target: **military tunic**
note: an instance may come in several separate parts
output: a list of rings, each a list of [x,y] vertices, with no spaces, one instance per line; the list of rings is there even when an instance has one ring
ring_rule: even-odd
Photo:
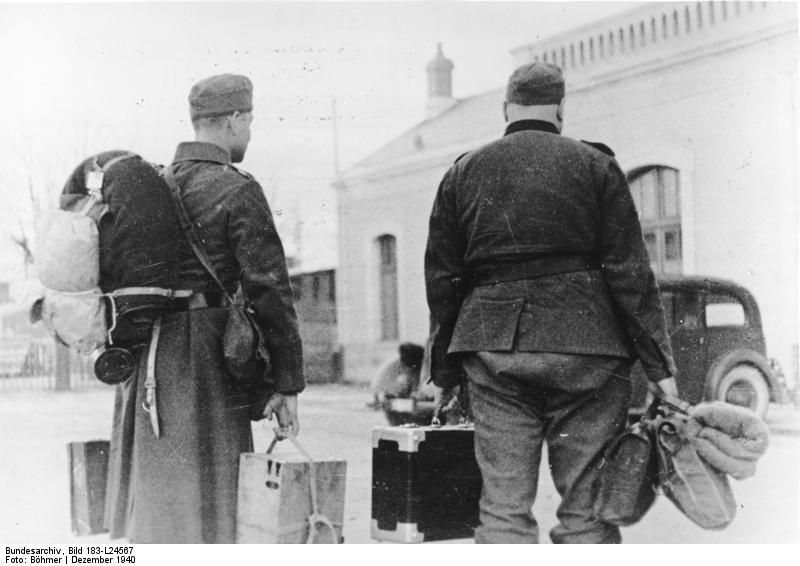
[[[650,265],[635,207],[625,177],[613,157],[586,144],[558,135],[553,125],[532,119],[511,123],[504,137],[462,157],[448,170],[441,183],[431,212],[425,267],[428,302],[433,318],[432,378],[440,386],[456,384],[460,374],[457,353],[480,351],[552,352],[639,358],[650,380],[657,381],[675,374],[660,297]],[[505,278],[503,272],[519,262],[576,255],[593,259],[594,268],[537,278]],[[472,273],[483,270],[497,276],[497,284],[470,286]]]

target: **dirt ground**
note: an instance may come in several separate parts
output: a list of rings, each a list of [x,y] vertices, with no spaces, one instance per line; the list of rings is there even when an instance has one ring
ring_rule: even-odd
[[[47,391],[3,393],[0,398],[0,540],[4,544],[80,544],[109,542],[107,535],[77,538],[70,532],[67,442],[109,438],[113,393],[110,387],[79,392],[56,393]],[[773,431],[769,452],[760,461],[757,476],[748,480],[732,483],[739,507],[736,518],[726,530],[706,531],[694,525],[662,497],[641,523],[622,531],[625,543],[800,543],[800,434],[795,426],[797,413],[790,408],[779,408],[768,421]],[[346,543],[371,543],[370,532],[371,428],[386,425],[383,414],[366,407],[369,395],[365,388],[352,385],[311,386],[301,395],[300,410],[302,428],[300,438],[309,454],[318,459],[333,457],[348,460],[344,535]],[[534,511],[541,525],[542,542],[548,542],[547,532],[554,526],[558,497],[550,480],[545,473]],[[271,437],[271,423],[256,423],[254,427],[257,451],[265,450]],[[294,449],[286,442],[276,450],[290,452]]]

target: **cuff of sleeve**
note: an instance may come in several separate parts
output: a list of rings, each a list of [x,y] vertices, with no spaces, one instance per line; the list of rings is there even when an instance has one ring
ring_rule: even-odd
[[[460,385],[465,382],[465,375],[462,368],[443,368],[432,372],[431,381],[438,387],[444,389],[449,389]]]

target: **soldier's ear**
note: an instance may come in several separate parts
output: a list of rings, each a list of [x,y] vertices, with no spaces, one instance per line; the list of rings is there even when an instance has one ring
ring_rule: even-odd
[[[235,123],[237,117],[237,113],[235,112],[228,115],[226,121],[226,128],[227,132],[231,134],[235,134],[236,130]]]
[[[503,103],[503,117],[505,122],[508,122],[508,115],[507,111],[508,103],[509,102],[505,101]]]

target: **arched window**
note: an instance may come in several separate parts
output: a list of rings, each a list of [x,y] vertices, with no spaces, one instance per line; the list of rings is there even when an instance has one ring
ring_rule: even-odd
[[[396,340],[399,336],[397,267],[396,240],[393,235],[383,235],[378,238],[379,258],[380,311],[381,321],[381,340]]]
[[[632,196],[638,211],[644,237],[653,270],[658,274],[682,272],[682,255],[679,172],[671,168],[659,166],[648,166],[632,171],[628,176]]]

